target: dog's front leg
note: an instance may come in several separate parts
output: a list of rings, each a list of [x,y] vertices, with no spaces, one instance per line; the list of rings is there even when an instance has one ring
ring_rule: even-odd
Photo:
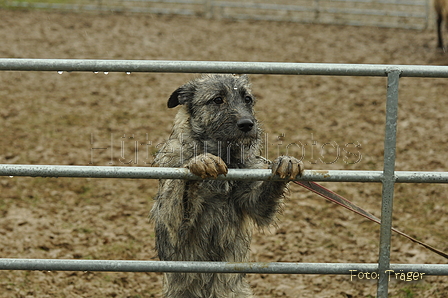
[[[258,181],[241,183],[235,191],[235,195],[241,208],[255,221],[258,226],[266,226],[271,223],[275,215],[279,210],[281,201],[286,191],[286,187],[289,181],[284,180],[282,181]],[[281,156],[272,163],[272,175],[278,175],[282,178],[294,179],[296,176],[300,176],[303,172],[304,167],[302,162],[294,157],[285,156]]]

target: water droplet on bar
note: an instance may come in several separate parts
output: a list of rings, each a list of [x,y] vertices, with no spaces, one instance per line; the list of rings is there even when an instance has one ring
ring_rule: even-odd
[[[104,74],[106,75],[110,72],[105,71]]]
[[[95,74],[96,74],[100,73],[97,71],[92,72]]]
[[[9,178],[13,178],[15,176],[9,176]]]
[[[128,75],[130,75],[132,73],[129,71],[125,73]]]
[[[63,71],[57,71],[58,74],[63,74]]]

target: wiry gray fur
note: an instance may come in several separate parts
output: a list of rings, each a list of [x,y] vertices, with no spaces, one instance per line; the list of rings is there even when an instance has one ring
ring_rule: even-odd
[[[151,214],[156,226],[156,246],[160,260],[249,262],[249,251],[253,226],[265,227],[272,222],[279,207],[287,185],[287,181],[222,181],[211,179],[198,181],[176,180],[160,180],[159,189]],[[170,138],[156,157],[155,165],[167,167],[188,167],[191,172],[204,178],[208,178],[227,173],[227,168],[260,168],[267,167],[257,155],[260,153],[260,128],[253,111],[254,97],[251,92],[247,76],[220,75],[205,75],[178,88],[171,96],[168,102],[169,109],[180,105]],[[244,274],[192,273],[167,273],[164,288],[164,297],[203,298],[213,298],[252,297],[251,289],[244,278]],[[274,161],[273,173],[285,177],[292,178],[302,173],[303,167],[300,161],[292,157],[282,156]]]

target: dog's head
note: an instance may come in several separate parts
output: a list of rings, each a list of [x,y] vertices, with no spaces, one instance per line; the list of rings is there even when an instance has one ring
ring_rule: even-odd
[[[183,105],[189,117],[189,121],[194,138],[201,140],[209,140],[231,142],[238,142],[247,143],[259,137],[259,129],[257,121],[254,115],[253,107],[255,103],[255,99],[250,89],[250,84],[247,75],[240,76],[223,74],[214,74],[212,75],[205,75],[199,78],[193,80],[180,87],[172,93],[168,101],[168,107],[173,108],[179,105]]]

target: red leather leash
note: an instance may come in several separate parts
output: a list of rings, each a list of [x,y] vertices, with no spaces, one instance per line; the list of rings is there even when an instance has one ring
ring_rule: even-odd
[[[323,197],[332,202],[337,204],[362,216],[366,218],[379,224],[381,224],[381,220],[370,213],[355,205],[351,202],[339,195],[318,184],[314,182],[308,181],[292,181],[295,183]],[[448,254],[433,247],[410,236],[392,227],[391,230],[409,239],[414,242],[419,244],[428,249],[438,254],[443,257],[448,259]]]

